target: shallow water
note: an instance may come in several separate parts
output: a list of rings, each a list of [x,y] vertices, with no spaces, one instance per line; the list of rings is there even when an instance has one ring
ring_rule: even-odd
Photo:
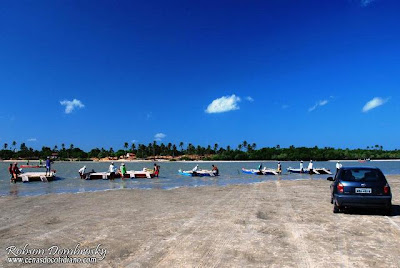
[[[270,175],[262,176],[243,174],[240,168],[256,168],[261,163],[268,168],[276,168],[277,163],[272,161],[261,161],[256,162],[199,162],[199,168],[204,169],[211,169],[211,164],[217,165],[221,175],[218,177],[192,177],[182,176],[178,174],[178,169],[188,170],[192,169],[197,163],[193,162],[157,162],[161,167],[159,179],[116,179],[115,181],[103,180],[83,180],[79,179],[78,171],[83,165],[87,165],[87,170],[94,170],[99,172],[108,170],[109,163],[105,162],[55,162],[51,168],[57,170],[57,179],[48,183],[37,182],[25,183],[19,182],[15,184],[10,183],[7,169],[10,164],[7,162],[0,162],[0,196],[11,195],[21,196],[40,195],[54,193],[74,193],[123,189],[171,189],[181,187],[196,187],[213,185],[216,186],[222,186],[236,184],[248,184],[271,180],[325,179],[330,175],[286,174],[286,168],[291,167],[298,168],[300,162],[282,162],[283,175],[277,176]],[[351,162],[342,162],[343,166],[375,166],[380,168],[386,174],[400,174],[400,161],[372,161],[367,163]],[[143,167],[152,168],[153,164],[149,162],[143,163],[128,163],[126,165],[128,170],[142,170]],[[315,162],[314,167],[324,167],[334,171],[336,162]],[[305,161],[304,165],[305,167],[309,164]],[[120,163],[116,163],[117,168]]]

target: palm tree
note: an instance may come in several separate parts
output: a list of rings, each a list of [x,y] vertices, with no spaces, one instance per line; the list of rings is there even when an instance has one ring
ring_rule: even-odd
[[[238,150],[241,151],[242,149],[242,144],[239,144],[238,146]]]
[[[228,153],[231,149],[231,148],[228,144],[227,149]]]
[[[70,150],[73,150],[74,149],[74,145],[72,144],[70,144]]]
[[[16,143],[17,145],[16,141],[13,141],[12,144],[14,151],[16,150]]]
[[[7,151],[8,146],[7,142],[6,144],[5,142],[3,146],[5,151],[6,149]]]
[[[214,150],[216,154],[217,151],[219,146],[216,142],[214,145]]]
[[[252,147],[251,144],[247,144],[247,149],[248,153],[250,151],[252,151]]]
[[[57,151],[58,150],[58,146],[56,144],[53,149],[53,151]]]
[[[132,153],[136,153],[135,152],[136,147],[134,143],[132,143],[131,147]]]
[[[173,158],[175,155],[176,150],[177,152],[177,148],[175,144],[173,144],[172,148]]]
[[[243,141],[242,145],[243,143],[243,148],[247,148],[248,143],[247,142],[246,140],[244,141]]]
[[[179,144],[180,149],[181,147],[181,153],[183,151],[183,147],[184,143],[181,141]]]
[[[256,143],[252,143],[252,149],[255,150],[257,146]]]
[[[168,143],[167,147],[168,155],[172,154],[171,153],[172,147],[172,143]]]
[[[125,142],[124,145],[124,149],[127,150],[129,146],[128,142]]]

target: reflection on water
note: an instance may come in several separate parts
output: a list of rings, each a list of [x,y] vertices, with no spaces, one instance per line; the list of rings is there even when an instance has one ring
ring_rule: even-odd
[[[299,167],[299,162],[282,162],[283,174],[278,176],[269,175],[265,176],[261,176],[245,174],[241,173],[241,168],[256,168],[261,162],[227,162],[199,163],[199,168],[206,169],[210,169],[212,164],[216,164],[220,171],[220,177],[192,177],[182,176],[178,174],[178,169],[190,170],[197,164],[193,162],[159,162],[161,169],[161,173],[159,179],[116,179],[115,181],[103,180],[96,180],[88,181],[80,179],[78,175],[77,170],[85,164],[88,170],[94,170],[99,172],[108,170],[109,163],[87,162],[57,162],[53,165],[57,172],[57,179],[52,182],[46,183],[39,182],[11,184],[9,180],[9,175],[7,170],[9,163],[5,162],[0,162],[0,195],[11,195],[15,196],[36,195],[40,195],[54,193],[72,193],[124,189],[172,189],[180,187],[217,186],[222,186],[234,184],[242,184],[257,183],[270,180],[295,180],[326,179],[329,175],[289,174],[285,173],[287,167]],[[393,161],[383,162],[377,162],[373,161],[368,163],[348,162],[343,162],[343,166],[376,166],[382,169],[385,174],[400,174],[400,162]],[[142,170],[143,167],[152,168],[153,163],[150,162],[146,163],[126,163],[127,170]],[[335,162],[315,162],[314,167],[324,167],[335,171]],[[268,162],[262,161],[263,166],[270,168],[276,168],[276,162]]]

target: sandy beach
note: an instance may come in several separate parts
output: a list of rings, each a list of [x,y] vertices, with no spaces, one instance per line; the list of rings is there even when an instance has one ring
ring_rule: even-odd
[[[74,248],[78,243],[81,248],[94,248],[99,245],[107,251],[103,260],[97,260],[96,267],[298,267],[400,267],[400,213],[399,204],[400,176],[387,176],[392,188],[394,209],[393,216],[388,217],[364,211],[342,214],[333,214],[329,198],[329,182],[323,180],[271,181],[248,185],[233,185],[222,187],[181,188],[170,190],[122,190],[77,194],[54,194],[31,197],[0,197],[1,212],[0,217],[0,267],[22,267],[22,264],[6,263],[12,254],[4,250],[10,246],[47,249],[55,245],[61,248]],[[79,264],[68,267],[93,267],[93,264]],[[31,264],[27,267],[42,267],[42,264]]]

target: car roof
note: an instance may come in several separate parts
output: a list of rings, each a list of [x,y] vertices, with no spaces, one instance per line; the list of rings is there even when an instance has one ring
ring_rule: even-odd
[[[342,167],[341,169],[346,170],[355,170],[353,169],[362,170],[379,170],[379,168],[375,167],[370,167],[362,166],[363,167],[352,166],[348,167],[350,166],[346,167]]]

